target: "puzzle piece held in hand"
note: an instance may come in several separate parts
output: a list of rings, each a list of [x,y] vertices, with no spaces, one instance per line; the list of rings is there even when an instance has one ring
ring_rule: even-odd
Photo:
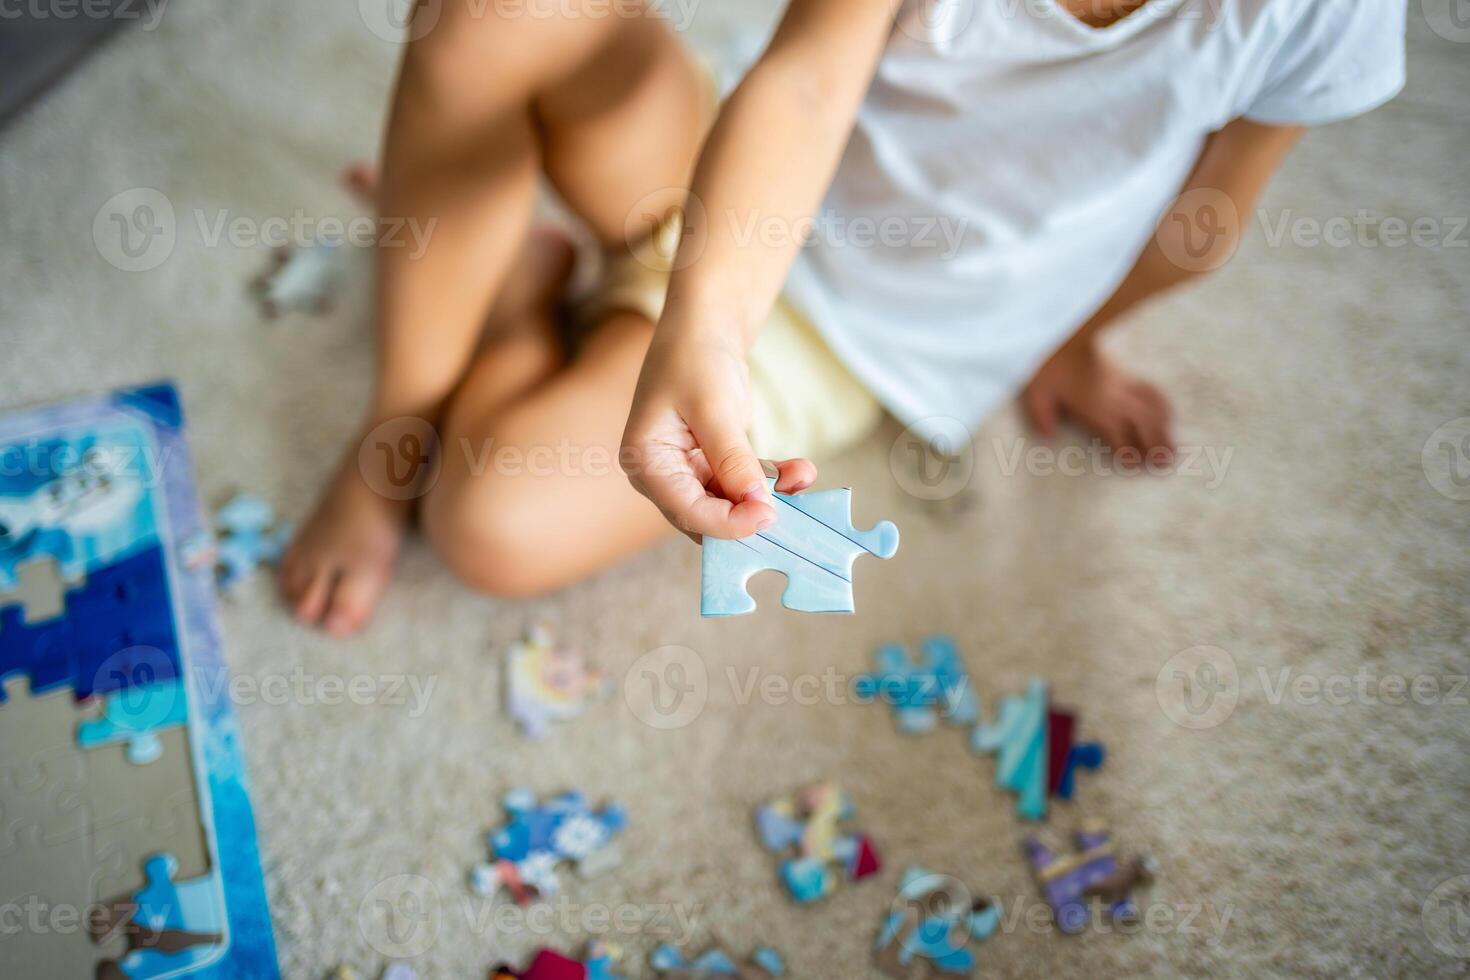
[[[880,870],[880,859],[870,839],[860,834],[839,834],[838,825],[853,816],[853,807],[846,793],[836,783],[821,783],[810,787],[793,796],[775,799],[756,810],[757,829],[765,848],[776,853],[796,852],[796,857],[785,857],[780,863],[780,876],[791,896],[799,903],[811,903],[832,894],[839,882],[838,867],[848,880],[857,881]]]
[[[743,539],[729,540],[706,536],[703,543],[701,613],[705,616],[728,616],[753,612],[757,605],[745,589],[750,577],[767,568],[785,573],[787,580],[781,603],[788,609],[805,612],[853,612],[852,569],[855,559],[864,553],[887,559],[896,552],[900,537],[895,525],[885,520],[866,532],[851,527],[850,488],[790,495],[774,492],[775,479],[769,479],[776,516],[776,524]]]
[[[177,863],[171,854],[163,853],[152,856],[143,864],[149,884],[133,895],[120,896],[102,904],[89,919],[88,929],[93,941],[101,944],[120,932],[126,937],[129,951],[120,961],[103,961],[97,975],[104,980],[118,980],[187,971],[215,958],[223,942],[224,914],[216,881],[209,877],[176,882]]]
[[[976,898],[954,878],[913,866],[905,871],[897,898],[886,915],[879,934],[875,956],[878,965],[887,975],[902,978],[915,977],[926,965],[930,972],[971,977],[975,967],[975,956],[967,946],[987,939],[1000,924],[1000,906],[990,898]]]
[[[738,980],[767,980],[785,975],[784,962],[777,951],[769,947],[760,947],[753,951],[744,965],[739,965],[719,946],[710,947],[691,961],[678,947],[664,943],[654,951],[650,958],[650,964],[657,973],[666,980],[714,980],[721,977],[732,977]]]
[[[1154,876],[1153,864],[1146,858],[1140,857],[1121,865],[1116,858],[1110,832],[1094,822],[1075,835],[1075,853],[1061,856],[1048,848],[1034,835],[1025,839],[1024,848],[1039,885],[1061,931],[1070,934],[1082,931],[1091,919],[1091,902],[1098,902],[1114,922],[1136,919],[1138,910],[1130,895],[1134,887],[1149,884]]]
[[[103,697],[103,713],[101,717],[82,721],[78,724],[77,741],[84,748],[93,748],[125,741],[129,743],[127,758],[132,764],[146,764],[155,761],[163,751],[157,731],[187,724],[187,702],[182,685],[176,677],[113,692]]]
[[[588,698],[604,691],[602,671],[589,666],[582,654],[556,646],[546,626],[536,626],[529,631],[525,639],[512,645],[507,653],[506,668],[507,709],[528,737],[539,739],[547,734],[551,722],[571,719],[580,715]]]
[[[874,673],[858,675],[855,690],[861,698],[884,701],[891,707],[900,730],[908,734],[923,734],[934,730],[940,718],[957,725],[974,725],[980,720],[979,704],[966,669],[951,638],[943,636],[932,636],[921,642],[921,659],[916,663],[902,646],[890,644],[882,646],[874,654],[876,669]]]
[[[590,810],[582,793],[570,790],[539,806],[532,791],[520,788],[507,794],[502,804],[511,820],[488,837],[493,863],[480,864],[471,871],[471,887],[476,893],[487,897],[504,885],[517,903],[524,905],[559,892],[557,869],[562,863],[574,863],[582,877],[590,877],[617,865],[617,851],[610,839],[627,825],[623,809],[611,804],[598,811]]]
[[[292,526],[286,522],[278,522],[272,506],[260,498],[241,493],[221,508],[216,517],[219,533],[216,549],[217,580],[221,589],[228,591],[253,574],[260,565],[275,565],[279,561],[292,535]]]

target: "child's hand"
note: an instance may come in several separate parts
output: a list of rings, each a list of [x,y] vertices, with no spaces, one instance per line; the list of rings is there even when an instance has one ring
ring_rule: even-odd
[[[743,351],[735,338],[691,331],[659,331],[647,354],[624,435],[621,462],[634,487],[650,499],[674,526],[697,541],[705,534],[723,538],[743,538],[776,522],[766,481],[769,466],[781,492],[796,492],[811,485],[817,472],[810,460],[798,459],[763,465],[752,450],[745,431],[750,418],[750,387]]]

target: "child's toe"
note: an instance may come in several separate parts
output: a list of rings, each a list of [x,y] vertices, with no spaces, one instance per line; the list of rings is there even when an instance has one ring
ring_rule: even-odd
[[[356,569],[343,574],[332,594],[330,606],[325,615],[324,626],[330,633],[340,636],[354,632],[363,626],[370,616],[386,584],[386,575],[367,569]]]
[[[296,616],[302,623],[315,624],[319,622],[326,607],[335,573],[329,566],[319,565],[311,571],[309,579],[296,598],[293,607]]]

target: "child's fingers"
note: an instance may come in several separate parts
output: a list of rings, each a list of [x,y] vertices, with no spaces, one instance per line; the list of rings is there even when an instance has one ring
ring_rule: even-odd
[[[1023,404],[1033,426],[1042,437],[1050,437],[1055,430],[1057,419],[1057,411],[1054,399],[1037,388],[1030,388],[1024,395]]]
[[[697,542],[704,534],[724,538],[740,538],[755,533],[766,519],[774,520],[774,513],[769,504],[762,501],[748,501],[736,504],[710,493],[684,453],[680,451],[677,457],[672,453],[657,455],[634,479],[635,486],[656,505],[671,524]]]
[[[803,458],[794,458],[776,462],[773,464],[777,471],[776,490],[786,494],[796,493],[806,489],[815,482],[817,471],[815,466],[810,460]]]
[[[768,502],[769,494],[765,475],[760,461],[752,449],[744,429],[724,418],[713,415],[690,420],[690,429],[710,466],[722,495],[731,503],[738,504],[748,501]]]

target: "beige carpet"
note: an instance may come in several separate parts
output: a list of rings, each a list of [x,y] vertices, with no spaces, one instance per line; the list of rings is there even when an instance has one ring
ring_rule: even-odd
[[[891,516],[905,537],[895,560],[859,564],[855,618],[802,617],[779,611],[776,582],[759,582],[760,614],[734,622],[697,618],[698,552],[681,540],[557,597],[533,603],[490,602],[459,587],[415,544],[375,625],[346,644],[297,628],[261,581],[222,612],[232,663],[241,674],[320,692],[295,672],[357,678],[388,700],[391,678],[411,674],[428,704],[244,703],[240,709],[283,968],[307,978],[342,960],[374,973],[394,950],[417,952],[421,976],[466,978],[544,943],[570,948],[610,923],[636,977],[658,940],[723,936],[737,952],[763,940],[784,950],[796,977],[866,977],[869,945],[903,865],[921,861],[1002,899],[1008,929],[979,948],[985,975],[1455,976],[1470,967],[1461,875],[1470,874],[1470,594],[1470,506],[1430,433],[1470,412],[1470,249],[1448,245],[1386,247],[1372,227],[1351,247],[1273,246],[1258,223],[1235,264],[1208,284],[1155,307],[1119,333],[1116,344],[1176,398],[1181,443],[1210,453],[1190,472],[1167,477],[1070,476],[1011,461],[1023,428],[1008,408],[978,433],[966,507],[921,502],[903,444],[890,467],[896,428],[823,471],[825,485],[855,484],[859,525]],[[244,292],[264,253],[206,242],[193,216],[357,215],[333,181],[341,164],[374,149],[396,49],[365,28],[354,4],[188,2],[172,5],[156,31],[130,30],[0,137],[0,330],[6,407],[165,376],[182,383],[205,497],[249,487],[303,514],[365,395],[370,359],[360,269],[331,317],[262,322]],[[1124,846],[1152,852],[1161,868],[1148,926],[1131,935],[1060,936],[1037,924],[1038,897],[1017,848],[1024,827],[957,731],[904,740],[882,707],[849,704],[844,685],[879,641],[913,641],[934,630],[956,635],[987,707],[1040,673],[1111,753],[1105,771],[1082,778],[1080,802],[1057,807],[1048,830],[1065,831],[1086,814],[1111,820]],[[1268,196],[1269,220],[1357,215],[1447,219],[1469,214],[1470,48],[1434,35],[1412,3],[1410,84],[1398,102],[1368,118],[1310,134]],[[472,899],[463,883],[506,788],[519,784],[617,797],[632,813],[621,870],[586,884],[569,879],[566,904],[539,919]],[[841,778],[888,859],[882,878],[797,911],[776,890],[774,863],[754,842],[749,811],[763,797],[823,777]],[[498,652],[537,618],[601,660],[623,689],[540,745],[523,742],[501,709]],[[92,239],[94,215],[113,194],[138,185],[163,190],[178,216],[176,247],[158,269],[129,274],[103,261]],[[670,644],[696,650],[707,703],[686,726],[665,730],[643,723],[649,652]],[[1225,690],[1204,715],[1183,714],[1175,654],[1211,645]],[[747,3],[699,5],[693,38],[706,44],[749,15]]]

